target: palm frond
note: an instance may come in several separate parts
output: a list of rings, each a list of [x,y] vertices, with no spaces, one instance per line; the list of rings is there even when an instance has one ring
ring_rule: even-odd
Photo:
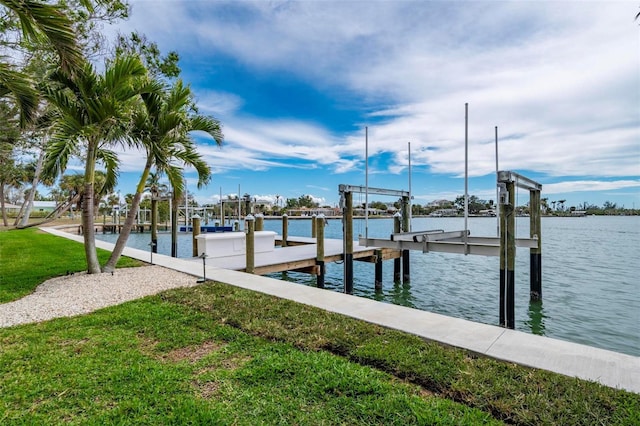
[[[172,188],[173,193],[175,198],[179,198],[184,192],[184,176],[182,168],[178,166],[172,165],[163,170],[163,171],[167,176]]]
[[[85,61],[73,30],[71,20],[66,16],[61,7],[34,0],[2,0],[2,4],[15,13],[20,22],[22,32],[26,38],[38,42],[48,41],[58,54],[61,62],[61,68],[70,73],[82,65]]]
[[[104,195],[114,191],[119,175],[119,161],[116,153],[110,150],[100,149],[97,153],[97,159],[103,163],[106,169],[105,180],[101,188],[99,188],[98,193]]]
[[[223,142],[224,136],[222,132],[222,127],[219,121],[212,117],[208,116],[196,115],[191,118],[190,123],[190,131],[203,131],[210,135],[215,141],[218,146],[221,146]]]
[[[53,137],[46,148],[46,153],[43,162],[42,176],[50,179],[54,179],[61,175],[65,172],[70,157],[77,153],[77,147],[74,143],[70,143],[69,139],[64,139]]]
[[[27,75],[13,69],[6,63],[0,61],[0,98],[9,95],[13,97],[20,111],[21,125],[24,126],[28,123],[32,122],[35,116],[38,104],[38,96],[31,80]]]

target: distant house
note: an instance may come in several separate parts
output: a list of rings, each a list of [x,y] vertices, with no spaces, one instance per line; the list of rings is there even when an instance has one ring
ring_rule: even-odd
[[[427,208],[436,208],[443,207],[449,205],[453,204],[452,203],[451,201],[443,199],[439,200],[435,200],[431,202],[426,205]]]
[[[458,212],[457,209],[441,209],[431,212],[429,216],[434,217],[451,217],[458,216]]]
[[[493,209],[487,209],[485,210],[480,210],[478,214],[482,216],[486,216],[495,217],[496,215],[496,211]]]
[[[54,211],[58,204],[54,201],[34,201],[33,204],[33,211],[40,212],[50,212]]]
[[[19,211],[21,207],[20,205],[17,205],[9,203],[5,203],[4,205],[5,209],[8,214],[17,214]]]
[[[340,209],[338,208],[326,208],[324,207],[310,208],[303,207],[298,209],[287,209],[287,216],[301,216],[310,217],[316,215],[322,214],[325,216],[337,216],[341,214]]]

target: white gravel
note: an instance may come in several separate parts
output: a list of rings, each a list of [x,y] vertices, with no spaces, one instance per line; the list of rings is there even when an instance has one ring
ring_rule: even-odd
[[[187,274],[157,266],[147,266],[132,268],[121,268],[116,270],[113,275],[109,273],[94,274],[78,273],[51,279],[38,286],[35,292],[19,300],[0,305],[0,327],[7,327],[15,325],[38,322],[60,317],[68,317],[92,312],[101,308],[119,304],[174,288],[195,286],[197,278]]]

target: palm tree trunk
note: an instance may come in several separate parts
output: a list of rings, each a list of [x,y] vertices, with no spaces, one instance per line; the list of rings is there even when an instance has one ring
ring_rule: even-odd
[[[20,229],[28,228],[45,224],[53,221],[59,218],[73,206],[77,202],[80,197],[79,193],[72,198],[64,203],[60,205],[44,219],[40,222],[28,224],[23,227],[20,227]]]
[[[140,192],[136,192],[132,200],[131,208],[128,213],[112,252],[109,259],[102,269],[103,272],[113,272],[120,257],[125,247],[133,226],[142,195]]]
[[[33,179],[31,188],[28,196],[23,205],[23,207],[26,203],[26,209],[23,214],[21,218],[19,214],[16,218],[16,222],[20,219],[19,223],[17,223],[17,227],[21,228],[25,227],[28,223],[32,209],[37,186],[39,182],[40,175],[42,171],[44,156],[45,158],[45,149],[42,149],[39,155]]]
[[[97,251],[95,241],[95,234],[93,216],[94,218],[94,182],[96,155],[96,145],[90,141],[88,145],[87,156],[85,167],[83,204],[82,215],[82,221],[85,253],[87,264],[87,272],[90,274],[96,274],[101,272],[100,266],[97,255]]]
[[[146,164],[132,200],[131,207],[128,213],[124,224],[121,230],[113,250],[107,262],[102,269],[105,272],[110,272],[114,271],[117,263],[125,247],[133,226],[141,199],[144,188],[144,186],[151,168],[151,162],[149,159]]]
[[[4,184],[0,182],[0,207],[2,214],[3,222],[5,227],[8,227],[8,220],[5,205],[4,188]]]

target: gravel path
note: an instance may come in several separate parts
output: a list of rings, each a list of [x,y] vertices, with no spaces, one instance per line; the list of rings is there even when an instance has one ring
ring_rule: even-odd
[[[133,268],[121,268],[116,270],[113,275],[105,273],[95,274],[78,273],[51,279],[38,286],[34,293],[16,301],[0,305],[0,327],[44,321],[60,317],[68,317],[92,312],[101,308],[118,304],[150,295],[169,289],[196,286],[196,277],[159,266],[146,266]]]

